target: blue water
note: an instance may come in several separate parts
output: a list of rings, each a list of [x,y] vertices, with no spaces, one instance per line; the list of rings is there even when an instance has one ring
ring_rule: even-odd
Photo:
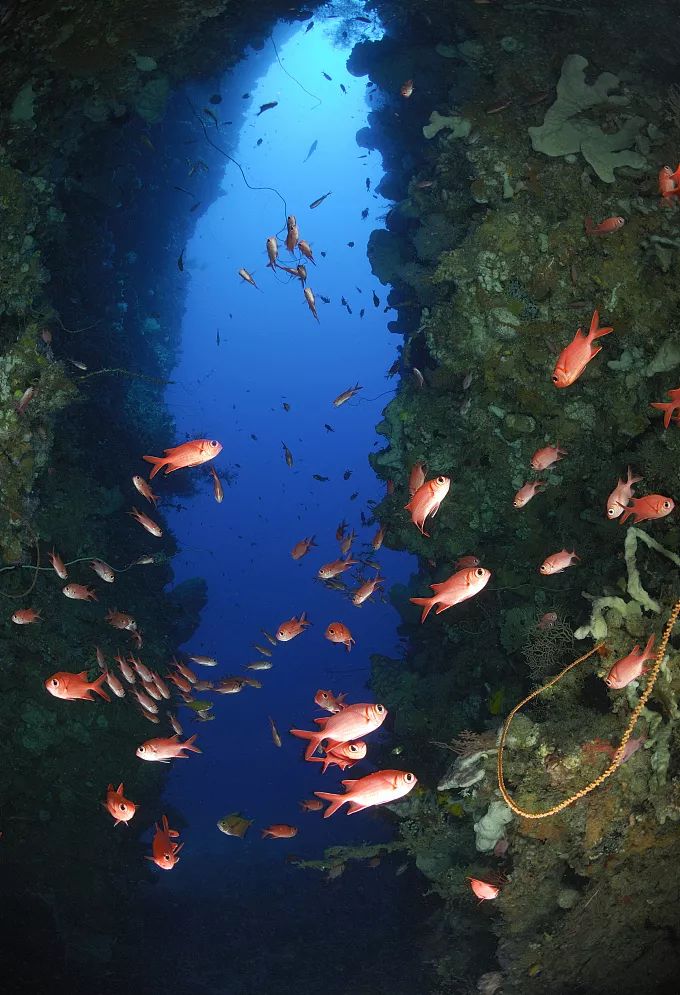
[[[321,712],[312,701],[318,688],[347,692],[349,702],[375,700],[366,686],[372,652],[397,656],[397,614],[386,602],[375,599],[358,610],[340,592],[328,590],[314,578],[320,565],[340,556],[334,530],[343,517],[359,534],[354,548],[379,560],[388,584],[406,580],[410,558],[384,549],[376,556],[368,544],[378,524],[363,527],[359,516],[384,494],[366,459],[377,443],[374,428],[396,382],[384,378],[396,355],[397,340],[387,332],[386,289],[372,277],[366,255],[367,238],[390,206],[373,192],[382,175],[380,158],[355,144],[355,133],[367,123],[366,80],[351,77],[344,68],[348,53],[331,44],[338,22],[331,20],[307,33],[305,25],[275,29],[281,64],[323,102],[316,101],[282,71],[270,43],[217,83],[188,91],[196,108],[211,107],[222,122],[246,109],[245,122],[235,142],[228,127],[208,121],[210,136],[241,164],[251,186],[277,186],[314,253],[317,265],[307,262],[308,280],[317,298],[318,324],[308,309],[299,282],[266,267],[265,241],[285,225],[284,205],[274,192],[248,190],[238,169],[226,159],[220,197],[202,213],[184,253],[185,312],[181,355],[165,399],[178,428],[168,445],[203,436],[220,440],[225,448],[215,463],[218,473],[236,475],[221,504],[215,503],[211,478],[203,468],[189,471],[200,483],[200,493],[167,514],[181,549],[173,564],[177,581],[197,576],[207,579],[209,600],[199,629],[183,651],[216,656],[219,669],[195,668],[207,679],[242,673],[260,679],[264,687],[213,698],[215,721],[196,724],[185,707],[178,714],[187,734],[197,732],[203,755],[173,764],[166,799],[188,819],[182,863],[159,884],[162,889],[187,887],[196,860],[265,862],[282,866],[286,853],[319,858],[325,845],[390,838],[389,826],[371,813],[322,820],[319,813],[301,813],[298,802],[317,789],[336,790],[340,776],[302,761],[303,744],[286,733],[291,726],[310,728]],[[290,643],[269,647],[260,629],[275,632],[281,622],[305,610],[314,626]],[[256,821],[244,842],[217,831],[216,820],[236,809]],[[336,619],[349,626],[357,642],[351,653],[323,638],[325,627]],[[299,826],[294,841],[259,841],[259,830],[272,822]],[[273,670],[255,673],[242,668],[259,657],[254,642],[272,649]],[[295,542],[313,534],[319,546],[297,563],[289,555]],[[358,381],[363,387],[357,398],[336,410],[332,398]],[[272,743],[268,715],[273,717],[284,740],[280,750]],[[243,266],[252,273],[260,289],[244,284],[236,273]],[[374,769],[369,757],[346,776],[360,776]],[[297,263],[280,241],[280,263]],[[333,192],[316,210],[307,206],[328,190]],[[278,100],[278,106],[256,117],[260,104]],[[292,469],[284,462],[283,441],[294,455]],[[225,97],[219,106],[206,102],[216,90]],[[328,483],[313,480],[313,473],[329,477]],[[303,162],[314,140],[318,149]],[[201,141],[190,152],[201,156]],[[344,295],[353,315],[340,304]],[[253,65],[260,77],[253,86]]]

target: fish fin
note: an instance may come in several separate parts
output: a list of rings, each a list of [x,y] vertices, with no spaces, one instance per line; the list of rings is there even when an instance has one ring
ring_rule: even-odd
[[[369,806],[367,806],[359,803],[351,802],[347,811],[347,814],[350,815],[363,810]]]
[[[328,720],[328,717],[323,717],[315,718],[314,721],[317,724],[322,728],[324,728]]]
[[[315,791],[314,795],[331,803],[324,812],[324,818],[327,818],[333,815],[342,805],[347,800],[347,796],[340,795],[335,793],[319,791]]]
[[[157,457],[144,454],[143,459],[153,465],[149,479],[153,479],[153,478],[165,464],[169,462],[166,457]]]
[[[423,610],[421,618],[421,624],[424,622],[435,603],[435,599],[431,598],[409,598],[410,602],[423,607]]]
[[[193,752],[198,753],[202,753],[202,750],[194,744],[198,734],[194,734],[186,741],[182,745],[182,749],[187,749]]]
[[[613,327],[599,327],[599,314],[597,310],[594,310],[589,331],[588,338],[592,341],[597,338],[604,336],[614,331]]]
[[[101,685],[106,679],[106,674],[103,674],[93,682],[90,689],[100,696],[109,703],[111,700],[110,696],[102,689]]]

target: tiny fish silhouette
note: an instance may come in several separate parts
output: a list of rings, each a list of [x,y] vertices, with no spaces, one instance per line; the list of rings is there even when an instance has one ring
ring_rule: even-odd
[[[180,272],[183,272],[184,268],[184,262],[183,258],[186,247],[184,247],[181,252],[177,260],[177,265]]]
[[[365,181],[367,191],[370,191],[371,182],[370,178],[367,177]]]
[[[327,432],[334,432],[334,429],[329,424],[325,423],[324,424],[324,428],[325,428]]]
[[[369,210],[370,209],[366,208],[362,210],[361,215],[362,219],[366,219],[367,218],[369,213]]]
[[[355,242],[353,241],[351,241],[347,243],[348,248],[349,247],[352,248],[355,246]],[[323,253],[322,254],[323,256]]]
[[[307,27],[305,33],[308,33],[314,26],[315,21],[311,21],[309,25]]]
[[[321,482],[326,482],[330,479],[329,477],[318,474],[313,474],[313,479],[314,479]]]
[[[376,308],[380,306],[380,300],[378,296],[376,294],[374,290],[373,292],[373,303]]]
[[[278,101],[271,101],[273,102],[268,102],[260,106],[260,110],[258,112],[256,116],[260,116],[264,112],[277,106],[278,106]]]
[[[332,81],[332,77],[327,73],[324,71],[322,71],[322,75],[329,81]]]
[[[345,87],[344,84],[341,83],[340,86],[341,89],[344,94],[348,93]]]
[[[312,144],[306,157],[303,161],[304,162],[308,161],[308,160],[317,148],[318,146],[318,142],[316,139]]]

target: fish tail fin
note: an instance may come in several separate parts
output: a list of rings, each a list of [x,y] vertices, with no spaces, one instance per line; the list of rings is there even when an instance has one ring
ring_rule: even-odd
[[[626,482],[629,486],[635,483],[639,482],[643,479],[642,476],[638,476],[633,474],[630,465],[627,468],[627,480]]]
[[[653,633],[649,638],[643,652],[643,659],[653,659],[655,655],[653,648],[655,640],[655,636]]]
[[[589,337],[591,341],[593,341],[598,338],[613,332],[613,327],[599,327],[599,314],[597,310],[594,310],[589,331]]]
[[[331,803],[324,812],[324,818],[327,818],[333,815],[342,805],[347,800],[347,796],[329,792],[315,791],[314,794],[321,799]]]
[[[102,689],[101,685],[106,679],[107,674],[103,673],[102,675],[93,682],[91,686],[91,690],[102,697],[102,698],[108,702],[112,701],[111,700],[110,696]]]
[[[649,405],[664,412],[664,428],[669,428],[670,423],[674,408],[677,406],[677,402],[674,401],[670,402],[651,402]]]
[[[195,741],[197,737],[197,734],[194,734],[186,741],[182,745],[182,747],[196,753],[202,753],[202,751],[199,747],[195,745]]]
[[[310,760],[315,752],[319,744],[324,737],[323,732],[315,731],[310,732],[305,730],[289,729],[290,734],[302,739],[309,741],[305,753],[305,760]]]
[[[166,457],[157,457],[149,455],[144,455],[143,459],[153,465],[149,479],[152,479],[158,473],[161,468],[169,462]]]
[[[421,624],[424,622],[435,603],[435,598],[409,598],[410,602],[423,607],[423,611],[421,617]]]

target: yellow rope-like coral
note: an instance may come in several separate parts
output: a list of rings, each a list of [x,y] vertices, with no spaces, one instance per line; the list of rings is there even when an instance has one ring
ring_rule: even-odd
[[[549,682],[527,696],[512,709],[503,727],[497,751],[497,772],[499,789],[506,803],[514,813],[524,818],[534,820],[542,819],[556,814],[593,791],[612,775],[622,762],[625,748],[637,722],[654,688],[663,660],[671,633],[680,614],[680,600],[674,606],[668,620],[656,655],[655,662],[648,675],[645,689],[632,713],[619,745],[608,768],[598,777],[585,787],[561,802],[542,812],[529,812],[520,807],[511,797],[505,785],[503,770],[503,750],[512,720],[523,706],[549,688],[557,684],[566,673],[587,659],[599,648],[600,643],[568,666]]]

